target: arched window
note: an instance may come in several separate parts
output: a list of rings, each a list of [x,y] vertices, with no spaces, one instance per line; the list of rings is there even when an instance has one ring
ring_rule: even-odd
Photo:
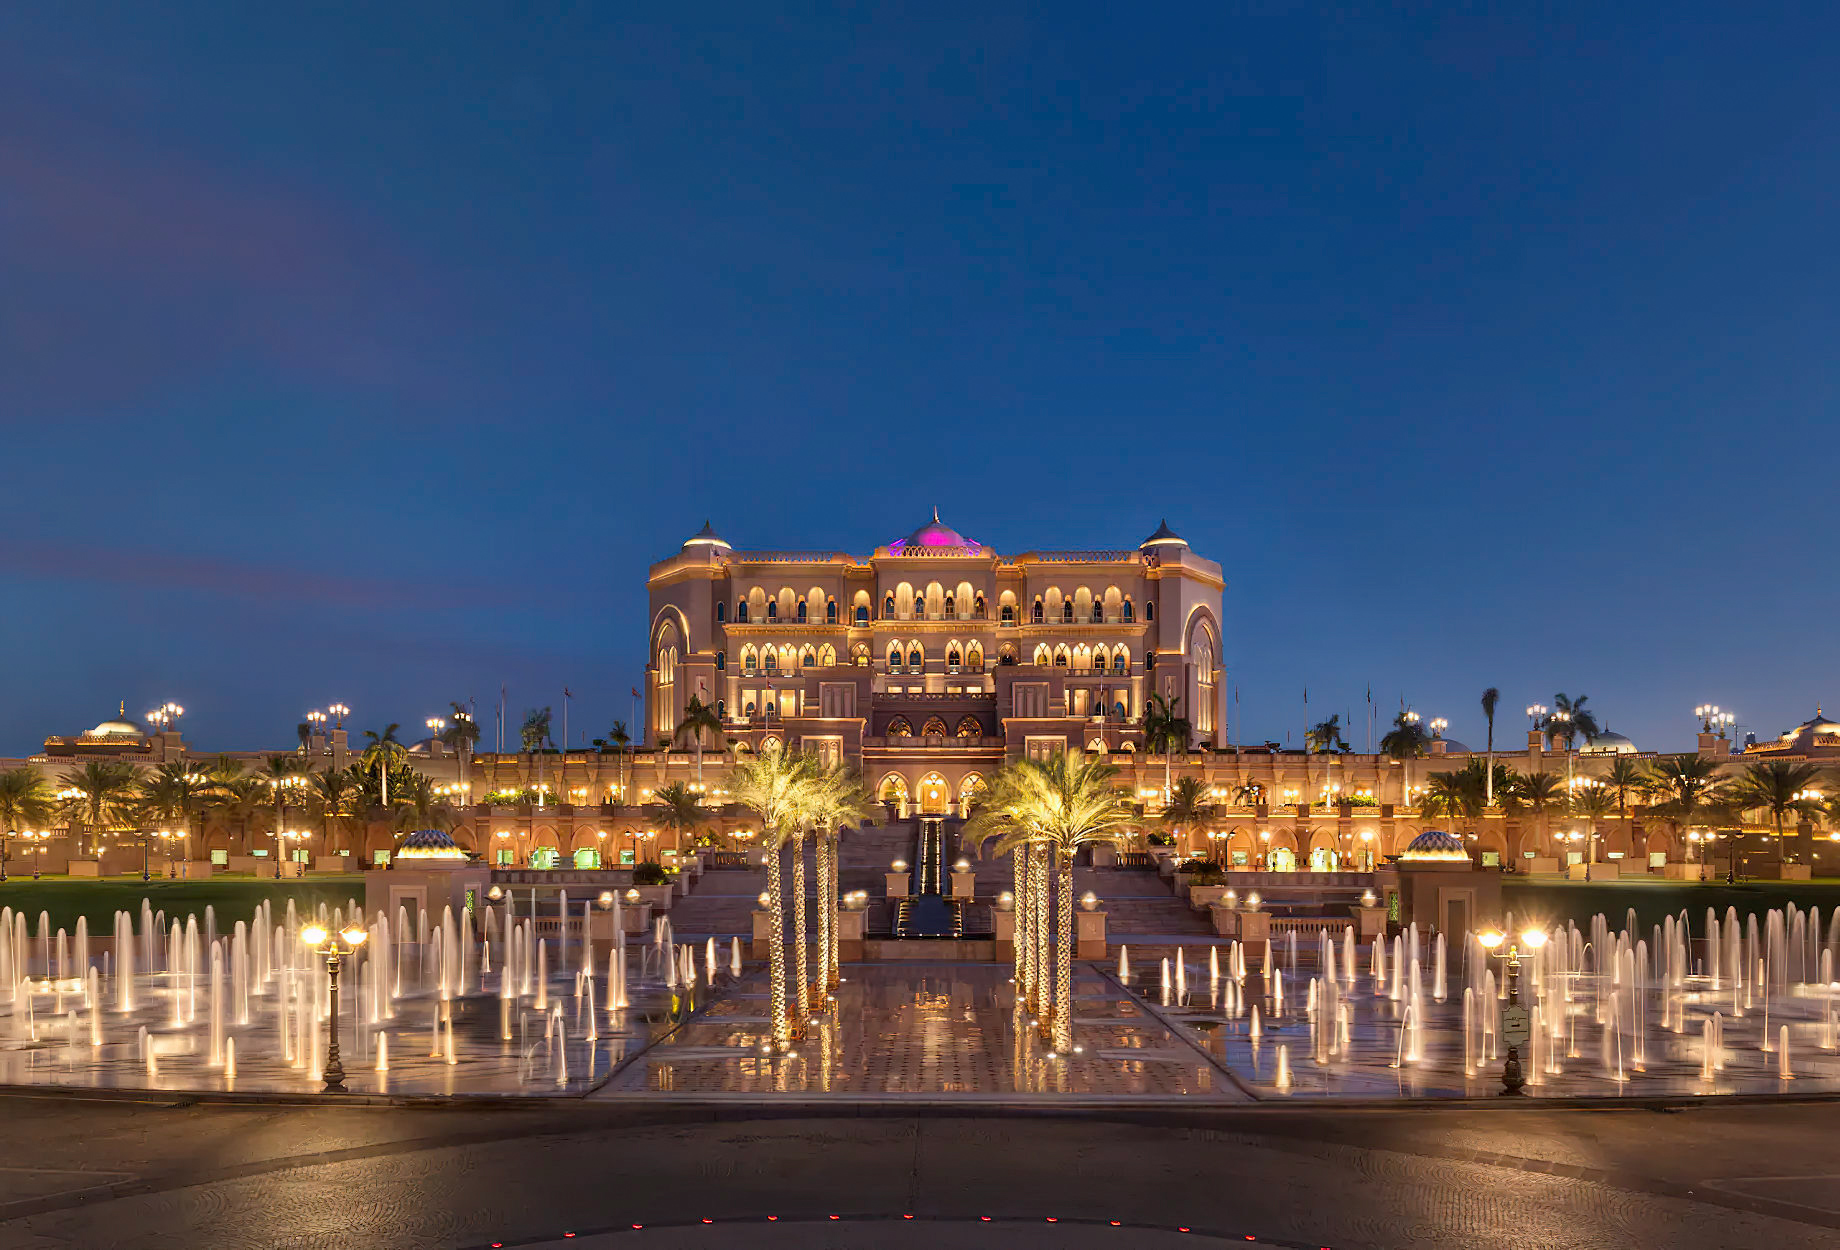
[[[1126,708],[1123,701],[1116,701],[1113,706],[1113,714],[1115,718],[1122,721],[1126,718]]]
[[[955,732],[955,737],[962,740],[974,740],[982,737],[982,725],[975,717],[965,716],[959,723]]]
[[[857,665],[867,667],[870,663],[870,651],[866,644],[857,643],[853,648],[851,654],[852,662]]]
[[[718,650],[715,655],[715,667],[717,671],[725,671],[725,651]]]
[[[1070,657],[1068,650],[1064,646],[1056,651],[1054,658],[1054,665],[1058,667],[1069,667]]]
[[[869,619],[869,607],[865,604],[858,604],[855,609],[855,623],[859,626],[867,626]]]
[[[980,671],[983,666],[983,655],[980,644],[973,642],[967,647],[966,656],[966,667],[974,671]]]
[[[1113,661],[1114,673],[1121,675],[1127,673],[1129,663],[1127,654],[1122,650],[1114,656]]]
[[[897,717],[888,725],[887,734],[888,738],[903,738],[912,736],[911,724],[903,717]]]
[[[838,606],[835,599],[828,599],[826,605],[826,622],[834,625],[838,619]]]
[[[736,623],[748,623],[749,619],[749,607],[746,599],[738,601],[735,617]]]
[[[1144,607],[1144,618],[1146,622],[1153,622],[1155,619],[1155,609],[1154,602],[1147,601]]]
[[[942,738],[948,736],[947,726],[941,717],[935,716],[929,718],[923,726],[922,736],[927,737],[937,736]]]
[[[946,658],[947,672],[958,672],[961,667],[961,654],[955,647],[947,651]]]
[[[908,665],[913,672],[920,672],[923,668],[923,655],[920,649],[913,647],[908,654]]]
[[[902,653],[899,644],[891,644],[888,654],[888,667],[891,672],[901,672],[903,668],[902,663]]]
[[[716,605],[716,619],[718,623],[722,623],[726,621],[726,606],[725,602],[718,602]]]
[[[778,604],[776,600],[766,603],[766,615],[765,619],[769,622],[775,622],[778,618]]]
[[[772,674],[777,671],[777,660],[775,652],[770,648],[764,651],[762,659],[762,666],[765,673]]]
[[[984,596],[980,593],[975,596],[973,603],[973,614],[976,619],[984,619],[986,615],[986,604]]]
[[[1074,607],[1071,600],[1064,600],[1062,604],[1062,619],[1063,623],[1071,623],[1075,620],[1074,611]]]
[[[753,647],[749,646],[742,652],[742,664],[744,674],[750,676],[755,675],[757,663],[757,656]]]
[[[756,703],[750,699],[745,705],[745,716],[752,719],[756,714]]]
[[[726,706],[724,698],[716,700],[716,707],[718,719],[726,719]]]
[[[798,601],[796,612],[796,622],[802,624],[807,622],[808,616],[807,606],[804,600]]]
[[[1091,623],[1098,624],[1103,623],[1103,605],[1101,601],[1096,601],[1092,604],[1090,617]]]
[[[1122,621],[1130,624],[1133,620],[1133,605],[1131,600],[1127,597],[1124,601],[1122,608]]]
[[[1035,623],[1042,623],[1044,618],[1043,604],[1039,596],[1032,606],[1032,621]]]
[[[895,615],[895,595],[891,592],[885,596],[883,607],[883,615],[884,619],[892,619]]]
[[[817,653],[815,648],[808,643],[801,652],[799,663],[800,669],[817,666]]]
[[[949,593],[945,595],[943,603],[943,611],[944,619],[951,620],[956,619],[956,603],[954,595]]]
[[[1043,643],[1036,648],[1033,658],[1034,665],[1038,667],[1046,667],[1052,663],[1049,648]]]
[[[1004,604],[1000,610],[1000,619],[1002,624],[1007,625],[1013,624],[1014,620],[1014,609],[1012,605]]]
[[[819,649],[817,662],[820,667],[835,667],[837,660],[837,655],[834,647],[828,643]]]

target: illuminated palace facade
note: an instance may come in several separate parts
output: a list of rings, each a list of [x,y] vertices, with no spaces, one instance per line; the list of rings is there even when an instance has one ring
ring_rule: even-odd
[[[780,745],[852,764],[896,810],[959,815],[968,794],[1006,760],[1068,751],[1115,755],[1142,752],[1145,707],[1153,695],[1168,699],[1191,721],[1199,747],[1224,747],[1227,741],[1221,624],[1222,570],[1164,525],[1134,549],[1000,553],[943,524],[936,514],[928,524],[864,557],[836,552],[738,551],[707,527],[651,570],[646,710],[649,745],[674,738],[692,698],[718,709],[726,742],[754,752]]]

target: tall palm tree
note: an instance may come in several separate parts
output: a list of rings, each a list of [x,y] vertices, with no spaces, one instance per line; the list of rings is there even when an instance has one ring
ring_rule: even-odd
[[[862,776],[840,762],[822,770],[814,780],[814,794],[819,904],[821,963],[818,992],[828,995],[840,980],[839,921],[838,911],[840,890],[838,844],[843,827],[859,825],[871,808],[873,796]]]
[[[1582,784],[1576,787],[1571,797],[1571,810],[1584,819],[1587,826],[1587,881],[1597,861],[1598,823],[1616,809],[1617,801],[1614,792],[1605,784]]]
[[[1822,770],[1814,764],[1779,760],[1754,763],[1734,780],[1729,797],[1743,809],[1767,811],[1773,821],[1779,862],[1791,863],[1796,861],[1787,851],[1783,839],[1784,818],[1791,813],[1813,817],[1822,812],[1822,800],[1807,793],[1822,778]]]
[[[534,753],[547,745],[553,746],[550,728],[552,717],[552,707],[546,706],[540,709],[527,709],[520,731],[520,739],[523,751],[527,753]]]
[[[1427,753],[1428,733],[1418,721],[1411,716],[1409,708],[1401,711],[1395,717],[1393,727],[1381,740],[1380,746],[1383,753],[1394,759],[1403,760],[1424,757]]]
[[[769,957],[771,985],[771,1033],[773,1046],[783,1051],[791,1045],[793,1030],[788,1010],[786,953],[784,946],[785,917],[780,856],[787,843],[795,841],[814,808],[816,757],[787,753],[780,747],[742,759],[730,773],[730,787],[735,802],[755,813],[761,824],[762,844],[767,853],[769,926],[770,930]],[[795,938],[802,944],[805,936],[801,931]]]
[[[1499,690],[1491,685],[1482,692],[1480,702],[1485,715],[1487,728],[1486,754],[1488,770],[1485,776],[1485,807],[1492,807],[1494,803],[1494,784],[1493,729],[1496,709],[1500,696]]]
[[[688,735],[694,745],[697,783],[701,784],[704,741],[705,735],[711,735],[719,742],[722,730],[720,717],[714,704],[704,704],[699,696],[692,694],[686,705],[684,715],[675,728],[673,736],[673,743]]]
[[[1176,845],[1181,845],[1180,835],[1183,829],[1192,829],[1211,818],[1215,809],[1208,799],[1206,789],[1200,779],[1193,777],[1183,777],[1174,782],[1159,821],[1177,840]]]
[[[1433,774],[1429,779],[1427,791],[1420,803],[1420,812],[1427,815],[1438,815],[1456,818],[1467,814],[1470,803],[1468,788],[1460,771]]]
[[[54,811],[55,799],[50,786],[34,768],[26,767],[0,773],[0,881],[6,880],[7,842],[20,831],[48,824]]]
[[[1332,714],[1329,718],[1314,725],[1306,732],[1306,748],[1317,753],[1327,753],[1338,750],[1344,751],[1348,749],[1341,732],[1339,714]]]
[[[400,832],[434,828],[448,833],[459,823],[459,814],[437,790],[433,781],[420,773],[411,773],[400,782],[392,823],[394,829]]]
[[[1167,697],[1153,693],[1148,697],[1144,718],[1144,733],[1146,750],[1163,755],[1165,767],[1164,794],[1166,801],[1171,791],[1171,756],[1178,750],[1187,753],[1193,734],[1191,722],[1179,712],[1180,697]]]
[[[681,855],[694,837],[696,831],[706,823],[708,813],[703,809],[701,795],[684,782],[675,782],[654,791],[653,804],[659,809],[657,820],[660,825],[676,833],[676,843]]]
[[[389,803],[389,775],[406,756],[406,747],[395,737],[401,723],[392,722],[380,733],[368,730],[364,731],[367,744],[360,756],[360,762],[366,768],[375,770],[378,778],[382,804],[387,807]]]
[[[998,788],[1013,813],[1012,827],[999,835],[996,853],[1006,853],[1033,842],[1046,852],[1056,872],[1057,895],[1054,910],[1057,931],[1052,1045],[1057,1053],[1072,1051],[1071,975],[1073,952],[1073,863],[1081,847],[1097,844],[1115,844],[1123,839],[1133,810],[1114,785],[1117,770],[1096,759],[1077,763],[1063,751],[1044,761],[1018,760],[1000,771],[1009,775]]]
[[[439,739],[446,748],[454,752],[458,758],[463,780],[467,771],[467,763],[476,746],[480,736],[480,729],[468,706],[462,702],[450,700],[451,713],[446,726],[439,735]]]
[[[1564,785],[1556,775],[1543,771],[1536,771],[1517,778],[1516,795],[1519,805],[1533,813],[1542,845],[1549,845],[1550,841],[1546,820],[1548,812],[1563,808],[1565,800]]]
[[[107,831],[127,829],[134,815],[134,801],[137,794],[139,768],[126,761],[89,760],[64,772],[60,779],[65,791],[62,807],[75,835],[87,831],[92,841],[91,849],[99,854],[102,834]]]
[[[345,822],[357,815],[363,792],[360,766],[348,766],[344,768],[331,768],[312,774],[305,795],[307,807],[321,820],[327,854],[338,853],[333,831],[343,828]]]
[[[623,806],[626,802],[626,778],[627,752],[633,740],[623,720],[615,720],[606,739],[615,746],[619,753],[618,768],[620,801]]]
[[[1549,716],[1553,731],[1563,738],[1568,752],[1572,749],[1577,736],[1583,734],[1587,744],[1602,732],[1601,728],[1593,712],[1586,707],[1588,696],[1580,695],[1572,699],[1560,691],[1554,697],[1553,711]]]
[[[198,771],[181,759],[159,765],[143,784],[141,795],[146,815],[162,822],[178,822],[182,832],[182,858],[186,858],[194,819],[199,818],[217,792],[218,783],[212,774]],[[150,875],[144,857],[143,880]]]
[[[1695,754],[1660,757],[1649,771],[1644,787],[1654,813],[1670,824],[1681,839],[1709,805],[1722,799],[1726,785],[1720,765],[1714,760]]]
[[[276,844],[276,860],[275,877],[280,878],[283,873],[282,863],[286,858],[285,835],[285,810],[290,803],[303,800],[309,786],[308,771],[298,757],[283,755],[268,755],[253,775],[270,790],[273,806],[274,827],[273,832]]]

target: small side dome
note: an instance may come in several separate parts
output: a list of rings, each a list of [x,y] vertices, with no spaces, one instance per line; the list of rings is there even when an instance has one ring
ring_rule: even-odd
[[[1580,749],[1580,754],[1633,754],[1638,752],[1636,745],[1625,735],[1606,730],[1588,739]]]
[[[134,722],[125,717],[125,702],[120,705],[119,718],[102,721],[82,737],[89,739],[140,739],[143,735],[143,730]]]
[[[1470,862],[1470,857],[1460,838],[1449,832],[1433,830],[1428,830],[1416,836],[1398,858],[1401,862]]]
[[[1155,532],[1140,545],[1140,550],[1147,550],[1154,547],[1167,546],[1189,547],[1187,541],[1175,533],[1164,518]]]
[[[706,518],[705,526],[682,545],[686,551],[692,548],[707,548],[723,551],[732,550],[731,545],[714,532],[710,522]]]
[[[464,861],[470,858],[466,851],[458,846],[448,833],[433,828],[410,832],[397,844],[392,858],[409,859]]]

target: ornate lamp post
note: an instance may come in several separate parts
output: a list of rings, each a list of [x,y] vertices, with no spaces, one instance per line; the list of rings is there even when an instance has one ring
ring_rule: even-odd
[[[1504,1096],[1520,1095],[1525,1083],[1517,1047],[1528,1042],[1530,1035],[1528,1011],[1519,1005],[1520,944],[1510,941],[1505,952],[1499,949],[1508,937],[1498,930],[1491,929],[1478,934],[1478,939],[1494,958],[1505,959],[1508,1000],[1502,1014],[1502,1037],[1508,1047],[1502,1074]],[[1547,935],[1543,931],[1530,928],[1519,934],[1519,940],[1531,950],[1537,950],[1547,942]]]
[[[291,794],[298,794],[302,788],[309,784],[307,777],[297,775],[265,778],[271,789],[275,804],[276,880],[283,876],[283,861],[285,857],[285,843],[289,836],[300,836],[291,831],[285,830],[283,826],[286,805]]]
[[[328,706],[327,711],[334,719],[335,728],[343,728],[343,718],[349,715],[351,710],[348,706],[341,703],[333,703]]]
[[[344,958],[361,947],[368,937],[366,929],[354,924],[335,934],[316,923],[301,929],[300,940],[325,959],[330,989],[330,1010],[328,1020],[328,1044],[327,1059],[322,1075],[325,1081],[324,1093],[347,1093],[343,1083],[345,1075],[340,1056],[338,1019],[340,1014],[339,975]]]

